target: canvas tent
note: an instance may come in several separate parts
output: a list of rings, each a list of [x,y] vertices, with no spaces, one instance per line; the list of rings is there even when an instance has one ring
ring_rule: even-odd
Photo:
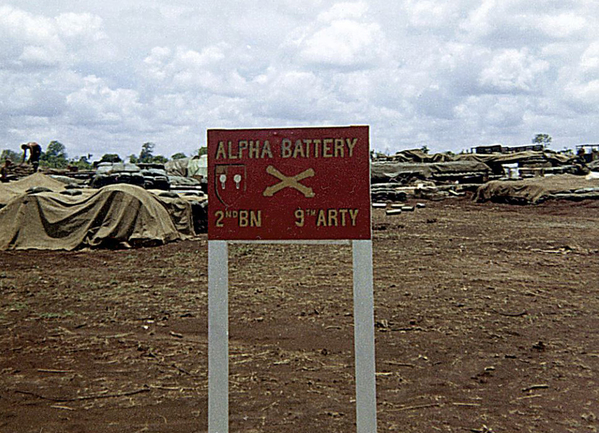
[[[193,233],[191,207],[187,202],[173,198],[160,198],[139,187],[125,184],[118,184],[91,191],[86,194],[71,196],[55,192],[25,193],[18,194],[0,210],[0,250],[24,249],[72,250],[84,247],[112,246],[121,244],[140,245],[156,245],[183,238]],[[44,182],[48,179],[38,179]]]

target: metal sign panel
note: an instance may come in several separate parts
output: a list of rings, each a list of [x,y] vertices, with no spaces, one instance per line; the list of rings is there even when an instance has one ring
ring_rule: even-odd
[[[369,126],[344,127],[213,130],[208,130],[208,181],[209,203],[208,236],[210,240],[371,240],[369,138]]]

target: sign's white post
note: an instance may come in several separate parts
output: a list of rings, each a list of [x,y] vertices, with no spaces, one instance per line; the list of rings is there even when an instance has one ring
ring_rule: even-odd
[[[357,433],[377,433],[376,399],[375,341],[374,332],[374,310],[373,277],[372,240],[352,240],[353,261],[354,313],[355,379],[356,383],[356,409]]]
[[[208,241],[208,433],[228,433],[229,411],[229,392],[228,388],[229,372],[228,356],[229,352],[228,345],[229,336],[228,329],[228,246],[227,241]]]

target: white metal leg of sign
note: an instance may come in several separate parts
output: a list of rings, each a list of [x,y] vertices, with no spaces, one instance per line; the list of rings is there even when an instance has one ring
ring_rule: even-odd
[[[376,433],[377,426],[376,405],[375,358],[374,321],[373,271],[372,250],[372,240],[354,240],[352,243],[353,261],[354,310],[354,326],[356,401],[357,433]]]
[[[228,355],[228,241],[208,241],[208,429],[208,433],[228,433],[229,412],[228,389],[229,372]],[[356,405],[357,433],[377,433],[375,366],[374,310],[372,245],[372,240],[353,240],[352,245],[353,258],[355,370],[356,386]]]
[[[228,357],[228,277],[228,246],[226,241],[208,241],[208,248],[208,391],[208,433],[228,433],[229,410],[228,391],[229,370]]]

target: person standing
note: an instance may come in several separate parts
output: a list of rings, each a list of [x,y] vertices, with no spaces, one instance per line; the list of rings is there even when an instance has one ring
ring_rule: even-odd
[[[30,142],[25,144],[22,144],[21,148],[23,149],[23,162],[25,162],[27,155],[28,150],[30,155],[28,162],[32,164],[34,171],[34,173],[37,172],[39,166],[39,162],[42,150],[40,145],[34,142]]]

